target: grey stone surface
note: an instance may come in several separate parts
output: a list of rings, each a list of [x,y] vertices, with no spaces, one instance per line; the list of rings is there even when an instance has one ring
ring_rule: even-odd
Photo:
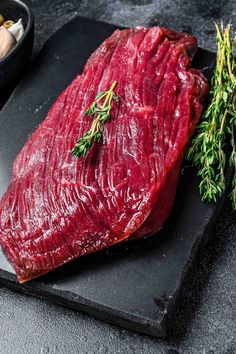
[[[160,341],[99,322],[89,317],[58,306],[53,305],[45,301],[18,294],[4,288],[0,288],[0,354],[57,353],[63,354],[72,353],[161,353],[170,354],[179,353],[230,354],[236,353],[236,305],[235,301],[236,287],[236,218],[231,212],[229,203],[225,204],[208,243],[201,253],[188,280],[187,287],[187,294],[175,321],[174,330],[170,340]],[[98,1],[27,0],[35,12],[36,24],[36,49],[38,50],[52,33],[63,24],[75,16],[80,15],[122,25],[131,26],[139,24],[147,25],[155,23],[190,32],[197,36],[202,47],[213,50],[215,49],[213,20],[231,20],[234,25],[236,21],[236,1],[193,0],[189,1],[177,0],[154,1],[150,0],[120,0]]]

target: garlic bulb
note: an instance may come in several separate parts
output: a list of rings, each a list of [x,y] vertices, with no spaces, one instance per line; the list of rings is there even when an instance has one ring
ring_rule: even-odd
[[[13,34],[17,42],[18,42],[23,35],[24,33],[24,28],[22,22],[21,18],[20,20],[19,18],[18,22],[14,23],[8,30]]]
[[[15,38],[5,27],[1,26],[0,29],[0,59],[1,59],[12,49],[16,42],[16,40]]]

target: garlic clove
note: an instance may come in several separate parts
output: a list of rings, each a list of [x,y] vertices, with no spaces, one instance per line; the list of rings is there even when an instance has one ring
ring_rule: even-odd
[[[4,22],[5,21],[3,15],[1,13],[0,16],[0,27]]]
[[[13,48],[16,43],[16,39],[15,38],[5,27],[1,26],[0,29],[0,59],[1,59]]]
[[[8,30],[13,34],[17,42],[20,40],[24,33],[24,28],[22,22],[21,18],[20,20],[19,18],[18,22],[14,23]]]
[[[14,21],[10,20],[8,20],[4,22],[3,25],[4,27],[8,29],[13,25],[14,25]]]

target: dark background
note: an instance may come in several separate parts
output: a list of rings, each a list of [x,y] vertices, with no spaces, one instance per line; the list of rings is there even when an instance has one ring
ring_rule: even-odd
[[[76,312],[49,303],[45,301],[32,298],[0,287],[0,354],[55,353],[65,354],[70,353],[156,353],[160,354],[189,353],[225,354],[236,353],[236,306],[235,302],[236,288],[236,218],[231,211],[229,203],[226,203],[218,219],[217,223],[207,244],[199,256],[187,284],[187,295],[184,300],[175,321],[173,333],[170,339],[161,341],[124,330],[120,328],[108,325]],[[24,0],[34,11],[36,24],[35,53],[40,49],[48,37],[56,30],[72,18],[79,15],[125,26],[161,24],[179,30],[187,31],[196,35],[200,46],[207,49],[215,50],[215,44],[213,20],[218,21],[222,19],[226,22],[230,20],[236,28],[236,1],[191,0],[193,1],[173,0],[156,1],[148,0],[111,0],[107,1],[99,0],[94,1],[32,0]]]

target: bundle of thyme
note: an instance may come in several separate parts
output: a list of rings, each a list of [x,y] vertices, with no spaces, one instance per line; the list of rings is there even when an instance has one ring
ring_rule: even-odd
[[[236,210],[236,142],[235,138],[236,122],[236,66],[233,54],[236,41],[236,37],[232,38],[231,33],[231,25],[229,24],[224,28],[222,22],[219,27],[216,23],[217,54],[216,67],[211,81],[210,104],[204,114],[202,122],[198,125],[196,134],[190,143],[187,153],[187,159],[192,160],[194,165],[198,167],[198,174],[202,178],[199,187],[202,199],[209,202],[217,200],[225,190],[225,170],[228,165],[232,167],[233,171],[232,187],[230,195],[233,209]],[[230,151],[227,150],[230,144]]]
[[[117,81],[114,81],[110,89],[106,91],[99,93],[95,98],[95,100],[85,112],[84,115],[86,116],[90,116],[93,120],[91,127],[84,135],[83,137],[78,140],[72,150],[72,154],[78,158],[82,156],[85,157],[95,141],[100,142],[102,137],[102,131],[104,123],[110,119],[110,113],[112,105],[112,100],[118,101],[118,96],[114,93],[114,89],[117,84]],[[101,104],[102,100],[103,102],[102,106]]]

